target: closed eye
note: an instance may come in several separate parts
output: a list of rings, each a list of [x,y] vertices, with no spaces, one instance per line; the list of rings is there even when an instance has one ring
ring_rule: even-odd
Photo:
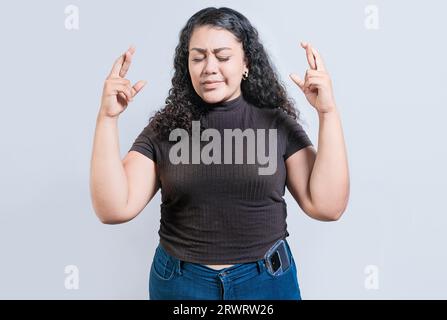
[[[227,61],[231,58],[228,57],[226,58],[218,58],[219,61]],[[204,59],[193,59],[193,61],[198,62],[202,61]]]

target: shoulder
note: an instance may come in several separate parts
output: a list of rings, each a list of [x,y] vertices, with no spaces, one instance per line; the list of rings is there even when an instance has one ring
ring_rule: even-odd
[[[254,111],[263,118],[264,118],[279,128],[285,129],[286,133],[287,132],[296,128],[301,128],[300,124],[299,124],[297,119],[294,119],[291,115],[287,114],[285,110],[279,107],[275,108],[259,108],[253,107],[258,110]]]
[[[251,109],[252,113],[256,114],[257,116],[272,119],[280,119],[285,113],[282,109],[277,107],[269,108],[261,108],[250,104]]]
[[[153,124],[152,122],[148,122],[143,129],[141,133],[144,136],[149,139],[154,141],[157,140],[157,134],[153,126]]]

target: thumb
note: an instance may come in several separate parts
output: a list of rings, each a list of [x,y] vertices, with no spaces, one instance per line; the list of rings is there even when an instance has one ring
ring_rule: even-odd
[[[147,83],[147,81],[143,80],[141,80],[137,82],[133,87],[133,95],[135,96]]]
[[[293,81],[299,86],[302,91],[304,91],[304,81],[302,80],[301,79],[298,75],[291,73],[293,74],[289,74],[289,76],[292,80]]]

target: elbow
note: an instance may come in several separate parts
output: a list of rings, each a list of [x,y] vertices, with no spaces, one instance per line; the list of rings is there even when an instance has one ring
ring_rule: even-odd
[[[338,210],[325,215],[326,219],[325,221],[332,222],[338,221],[340,219],[343,214],[345,210],[344,209],[342,210]]]
[[[317,209],[317,210],[313,212],[312,217],[318,220],[327,222],[331,222],[338,221],[344,213],[345,209],[339,210],[333,210],[335,209],[327,210],[321,210]]]
[[[347,200],[342,203],[344,204],[329,206],[331,207],[321,207],[315,206],[312,214],[313,217],[318,220],[323,221],[331,222],[340,220],[340,219],[347,208],[348,201]]]
[[[338,221],[346,210],[348,205],[349,199],[349,187],[344,196],[338,198],[338,199],[334,200],[324,203],[321,200],[319,205],[313,204],[312,209],[314,218],[318,220],[331,222],[332,221]]]
[[[106,217],[99,217],[99,219],[102,224],[111,225],[121,224],[122,223],[127,222],[127,221],[114,218]]]
[[[109,212],[99,212],[95,210],[95,212],[98,218],[102,224],[112,225],[121,224],[127,222],[132,219],[130,219],[126,218],[125,215],[116,214],[112,214]]]

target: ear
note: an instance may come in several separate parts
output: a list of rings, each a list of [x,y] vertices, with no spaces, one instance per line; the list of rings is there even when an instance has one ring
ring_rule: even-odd
[[[245,69],[249,69],[249,65],[248,60],[245,56],[244,59],[244,67]]]

